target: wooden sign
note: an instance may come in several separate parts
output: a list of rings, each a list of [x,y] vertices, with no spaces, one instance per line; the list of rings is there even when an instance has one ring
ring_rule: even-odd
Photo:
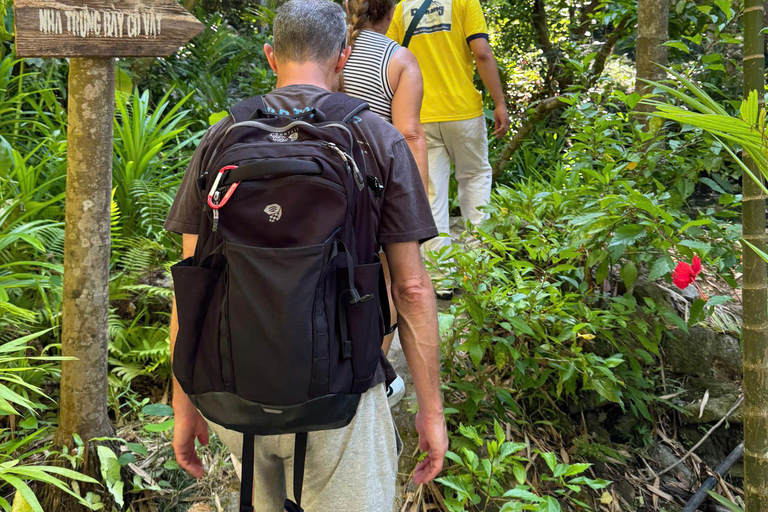
[[[165,56],[173,54],[185,43],[205,29],[204,25],[175,0],[119,0],[112,2],[105,0],[88,1],[68,0],[15,0],[16,55],[20,57],[132,57]]]

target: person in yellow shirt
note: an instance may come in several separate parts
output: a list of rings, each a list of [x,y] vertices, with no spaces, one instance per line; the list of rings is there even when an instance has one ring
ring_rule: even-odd
[[[449,233],[449,200],[448,196],[451,162],[455,167],[459,201],[463,217],[474,224],[483,221],[485,214],[478,209],[489,202],[492,183],[492,171],[488,158],[488,141],[481,93],[474,86],[474,65],[494,102],[495,136],[501,138],[508,132],[510,122],[496,62],[488,40],[488,28],[479,0],[403,0],[397,5],[387,36],[410,49],[417,59],[422,70],[424,85],[424,96],[420,117],[426,133],[429,159],[429,197],[433,215],[439,231]],[[451,239],[442,236],[424,245],[428,250],[437,250],[449,244]]]

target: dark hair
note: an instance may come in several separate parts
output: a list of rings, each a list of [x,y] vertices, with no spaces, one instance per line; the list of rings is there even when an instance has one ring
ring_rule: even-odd
[[[278,10],[273,23],[273,45],[275,54],[278,58],[286,61],[299,62],[311,61],[324,63],[333,58],[338,58],[338,54],[346,45],[346,24],[344,11],[341,6],[329,0],[292,0],[283,4]]]
[[[353,44],[360,32],[368,24],[375,24],[383,20],[396,6],[397,0],[348,0],[349,20],[348,18],[349,36],[349,45]]]

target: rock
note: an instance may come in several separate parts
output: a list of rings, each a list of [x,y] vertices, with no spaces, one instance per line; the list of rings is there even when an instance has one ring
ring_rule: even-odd
[[[675,329],[669,332],[662,345],[665,353],[665,363],[670,370],[676,373],[696,377],[714,377],[719,380],[730,381],[737,381],[741,379],[742,373],[742,357],[741,348],[737,339],[725,334],[718,333],[705,327],[696,326],[690,328],[688,334],[680,329]]]
[[[639,304],[643,304],[643,298],[651,298],[657,307],[665,308],[677,314],[686,311],[688,307],[688,301],[677,291],[666,287],[654,282],[649,282],[646,277],[642,277],[633,285],[633,296],[637,299]]]
[[[727,413],[735,404],[739,398],[739,394],[728,394],[721,396],[713,396],[710,392],[710,397],[705,406],[700,418],[701,398],[683,407],[686,415],[680,417],[683,423],[709,423],[716,422],[723,418]],[[742,406],[730,415],[727,421],[736,424],[740,424],[743,422],[742,413]]]
[[[681,415],[681,421],[686,424],[708,423],[717,421],[723,417],[737,401],[741,393],[737,383],[720,379],[716,377],[703,377],[690,379],[687,384],[688,392],[683,396],[684,400],[676,400],[676,403],[684,409],[687,415]],[[741,408],[730,416],[728,421],[737,424],[742,424]],[[709,396],[701,418],[699,416],[702,401],[708,390]]]
[[[692,303],[701,296],[699,290],[692,284],[680,291],[680,295]]]
[[[680,461],[680,459],[670,447],[662,443],[657,443],[649,450],[649,454],[659,465],[661,471]],[[679,464],[667,474],[675,477],[679,480],[684,479],[684,483],[689,483],[693,482],[691,470],[683,463]]]

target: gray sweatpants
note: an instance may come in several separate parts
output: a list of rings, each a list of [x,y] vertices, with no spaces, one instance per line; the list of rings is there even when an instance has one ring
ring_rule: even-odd
[[[302,499],[302,508],[307,512],[391,512],[393,507],[400,441],[395,428],[387,401],[385,386],[381,384],[363,394],[355,417],[347,428],[309,433]],[[284,435],[255,437],[255,509],[259,512],[282,512],[286,494],[292,499],[294,434]],[[211,423],[212,429],[237,457],[241,456],[243,435]]]

